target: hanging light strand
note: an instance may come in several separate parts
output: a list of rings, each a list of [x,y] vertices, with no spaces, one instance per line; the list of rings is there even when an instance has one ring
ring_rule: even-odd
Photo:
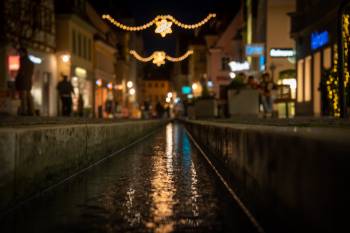
[[[189,56],[193,54],[193,50],[190,50],[188,51],[184,54],[182,56],[175,58],[176,57],[172,57],[168,55],[166,55],[166,59],[169,61],[174,62],[179,62],[184,60]]]
[[[136,52],[135,50],[131,50],[130,53],[132,55],[138,60],[142,62],[149,62],[151,61],[158,66],[165,64],[165,60],[167,60],[173,62],[179,62],[184,60],[193,53],[193,50],[190,50],[186,52],[186,53],[179,57],[174,57],[167,55],[166,54],[164,51],[156,51],[152,53],[153,54],[147,57],[143,57]]]
[[[107,15],[102,15],[102,19],[108,20],[109,21],[116,26],[124,30],[129,31],[141,31],[146,29],[150,27],[155,23],[154,20],[151,21],[143,25],[137,26],[128,26],[119,22],[112,17],[113,16]]]
[[[102,14],[102,19],[108,20],[109,21],[116,26],[124,30],[129,31],[141,31],[146,29],[150,27],[155,24],[156,26],[155,33],[159,33],[163,37],[167,36],[165,35],[167,34],[171,34],[172,32],[171,28],[172,24],[174,24],[181,28],[191,30],[202,26],[208,22],[211,18],[215,18],[216,14],[211,13],[205,18],[199,22],[194,24],[185,24],[174,18],[173,16],[169,15],[160,15],[156,16],[153,20],[145,24],[138,26],[128,26],[116,20],[111,16],[107,14],[103,15]]]
[[[153,56],[154,56],[153,54],[148,57],[143,57],[138,54],[135,50],[131,50],[130,53],[132,55],[138,60],[144,62],[148,62],[152,60],[153,60]]]

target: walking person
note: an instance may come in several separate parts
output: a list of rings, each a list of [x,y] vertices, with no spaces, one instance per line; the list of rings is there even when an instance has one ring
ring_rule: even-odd
[[[269,117],[273,116],[272,115],[273,105],[273,98],[272,91],[276,89],[276,84],[272,81],[270,76],[268,73],[264,73],[262,76],[262,80],[260,84],[261,94],[261,101],[263,106],[264,112],[264,117],[270,116]]]
[[[58,83],[57,88],[59,95],[61,99],[62,109],[62,115],[65,116],[70,116],[72,111],[72,94],[75,95],[74,90],[74,89],[71,83],[68,79],[68,76],[64,75],[62,76],[63,80]]]
[[[34,71],[34,63],[30,60],[28,56],[28,52],[26,48],[20,48],[18,52],[19,52],[20,58],[20,67],[18,71],[18,73],[15,80],[15,86],[20,98],[20,104],[19,115],[30,115],[30,116],[34,114],[33,100],[31,95],[32,83],[32,78]]]

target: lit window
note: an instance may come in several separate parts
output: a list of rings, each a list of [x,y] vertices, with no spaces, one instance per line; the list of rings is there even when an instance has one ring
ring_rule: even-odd
[[[314,112],[316,115],[320,115],[321,111],[321,96],[319,88],[320,88],[321,76],[321,54],[322,53],[318,52],[314,55],[313,65],[314,69],[314,73],[313,71],[314,76],[313,81],[314,79],[313,86],[313,99],[314,105],[313,103],[314,108]]]
[[[331,47],[327,47],[329,48],[324,49],[323,54],[323,67],[326,69],[330,69],[332,65],[331,54]]]
[[[308,56],[305,60],[305,84],[304,94],[305,100],[306,102],[311,101],[311,56]]]
[[[297,74],[297,101],[299,102],[303,102],[303,88],[304,70],[304,60],[300,60],[298,61]]]

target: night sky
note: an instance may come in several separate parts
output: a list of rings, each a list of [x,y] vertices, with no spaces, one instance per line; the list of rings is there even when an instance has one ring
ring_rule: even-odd
[[[112,0],[89,0],[98,10],[101,14],[106,13],[110,14],[114,17],[122,22],[122,18],[128,18],[132,17],[136,20],[136,24],[140,25],[150,21],[156,16],[160,14],[170,14],[182,22],[190,24],[195,23],[206,17],[209,13],[213,13],[231,15],[233,17],[238,8],[240,0],[162,0],[130,0],[126,1]],[[177,32],[163,38],[153,33],[154,27],[142,32],[144,40],[144,46],[145,50],[143,55],[148,56],[155,50],[164,50],[171,55],[175,55],[176,41]],[[173,31],[182,32],[186,30],[173,26]]]

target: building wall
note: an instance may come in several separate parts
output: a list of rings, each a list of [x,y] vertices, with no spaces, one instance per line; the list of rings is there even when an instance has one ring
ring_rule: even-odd
[[[143,80],[142,84],[141,91],[143,97],[143,101],[148,101],[154,108],[158,101],[164,104],[167,96],[167,93],[171,90],[170,87],[170,82],[167,80]]]
[[[334,65],[333,58],[335,51],[334,45],[337,43],[337,10],[342,1],[324,1],[310,0],[302,1],[298,0],[297,3],[296,10],[292,15],[292,36],[296,43],[297,58],[297,65],[298,95],[296,109],[298,115],[314,115],[318,116],[324,114],[328,114],[327,110],[323,108],[325,104],[321,100],[322,93],[320,90],[320,81],[325,70],[329,69]],[[312,33],[319,33],[327,31],[329,35],[329,41],[324,45],[316,49],[311,49],[311,37]]]
[[[295,0],[268,0],[267,11],[267,19],[266,48],[266,70],[270,71],[275,80],[277,80],[280,72],[284,70],[295,69],[295,65],[291,61],[286,58],[271,58],[269,55],[270,50],[273,48],[288,48],[295,49],[295,43],[290,36],[291,28],[290,16],[289,18],[288,13],[295,11]],[[275,70],[271,70],[272,63],[275,67]]]

